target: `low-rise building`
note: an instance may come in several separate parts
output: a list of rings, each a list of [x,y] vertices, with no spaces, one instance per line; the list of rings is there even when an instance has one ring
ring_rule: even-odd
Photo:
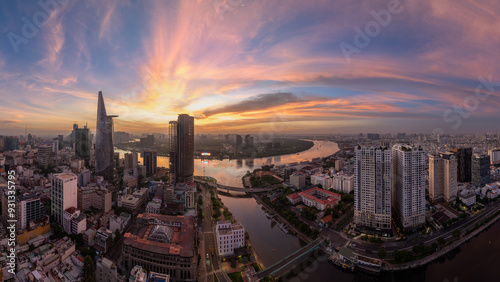
[[[83,187],[78,189],[78,209],[83,211],[88,210],[92,207],[107,212],[112,209],[112,193],[107,189],[94,186],[87,187]]]
[[[476,204],[476,194],[473,192],[469,192],[465,193],[461,193],[459,197],[463,204],[464,204],[467,206],[472,206]]]
[[[316,208],[319,210],[323,210],[327,208],[327,207],[331,208],[338,204],[341,198],[341,195],[317,187],[313,187],[305,191],[297,193],[301,197],[301,201],[307,206]]]
[[[152,214],[138,214],[137,221],[139,227],[134,229],[132,234],[128,232],[124,234],[124,238],[122,252],[122,261],[126,269],[130,269],[137,265],[154,272],[164,274],[168,274],[173,281],[192,281],[196,280],[197,258],[195,254],[195,238],[194,217],[188,216],[172,216]]]
[[[96,234],[94,238],[95,246],[103,252],[105,253],[109,250],[107,249],[111,246],[108,246],[108,239],[109,237],[113,238],[114,233],[110,230],[104,227],[100,227],[102,228],[98,229]]]
[[[113,214],[110,218],[109,222],[110,230],[114,232],[118,229],[120,233],[123,233],[125,228],[130,224],[131,220],[131,215],[127,213],[123,212],[118,216],[114,215]]]
[[[148,277],[148,282],[169,282],[170,280],[170,276],[166,274],[157,273],[157,272],[150,271]]]
[[[305,187],[306,182],[306,176],[303,174],[295,173],[290,176],[290,184],[294,187],[299,189]]]
[[[134,214],[138,212],[140,208],[146,200],[148,195],[148,188],[143,188],[138,191],[136,191],[131,195],[121,196],[120,199],[122,207],[124,207],[130,209]]]
[[[295,205],[301,201],[301,197],[297,194],[299,193],[295,193],[288,195],[287,198],[289,202],[293,205]]]
[[[130,274],[128,281],[131,282],[146,282],[148,277],[147,278],[147,273],[145,269],[142,267],[138,265],[136,265],[131,269]]]
[[[74,207],[69,207],[71,208],[66,209],[63,214],[63,227],[65,231],[69,234],[77,234],[82,233],[86,231],[86,215],[79,210]]]
[[[185,198],[185,208],[190,209],[194,209],[195,207],[196,199],[195,201],[196,195],[196,184],[194,183],[189,183],[186,185]]]
[[[218,251],[220,256],[229,256],[234,255],[234,250],[240,248],[244,247],[245,243],[245,230],[243,226],[239,223],[232,223],[229,219],[224,221],[218,221],[216,228],[217,241]]]
[[[349,175],[337,174],[333,176],[332,186],[334,190],[340,191],[344,193],[351,193],[354,189],[354,175]]]
[[[106,258],[96,260],[96,264],[95,277],[96,281],[102,281],[117,282],[119,281],[119,277],[117,271],[117,267],[113,262]]]
[[[97,232],[98,231],[94,228],[89,228],[85,233],[84,231],[83,237],[84,241],[84,245],[87,247],[89,247],[93,245],[93,240]]]
[[[311,176],[311,184],[316,185],[322,184],[321,185],[323,189],[328,189],[332,188],[332,178],[327,174],[316,174]]]
[[[154,201],[152,201],[148,203],[146,207],[146,211],[147,213],[156,214],[160,214],[161,207],[161,203]]]

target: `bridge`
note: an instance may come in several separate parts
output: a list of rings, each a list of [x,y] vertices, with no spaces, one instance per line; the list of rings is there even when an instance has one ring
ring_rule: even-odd
[[[214,183],[214,182],[202,180],[202,179],[195,178],[194,181],[198,183],[207,184],[212,187],[227,191],[229,194],[229,191],[239,192],[252,193],[266,192],[282,186],[281,184],[263,188],[245,188],[228,186]]]
[[[282,260],[277,262],[271,266],[255,274],[255,278],[259,280],[269,275],[275,276],[280,274],[283,274],[295,268],[297,266],[293,263],[299,259],[309,254],[313,251],[321,247],[322,243],[324,242],[324,238],[318,238],[302,248],[291,254]]]

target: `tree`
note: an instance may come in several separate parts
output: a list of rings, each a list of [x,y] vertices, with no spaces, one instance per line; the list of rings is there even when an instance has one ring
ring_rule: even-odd
[[[354,195],[350,194],[345,194],[341,196],[341,198],[342,202],[349,203],[355,202],[354,201]]]
[[[326,216],[330,215],[332,211],[331,208],[326,208],[324,214],[324,216]]]
[[[95,271],[94,267],[94,263],[92,258],[88,255],[84,257],[84,270],[83,268],[84,274],[84,281],[88,282],[93,281],[94,281],[93,276],[94,271]]]
[[[446,242],[444,238],[443,237],[439,237],[437,240],[437,243],[441,246],[443,246]]]
[[[378,251],[378,257],[382,259],[386,257],[387,254],[384,248],[380,247]]]
[[[461,235],[461,233],[458,229],[453,231],[453,236],[457,239],[459,239]]]
[[[109,251],[113,245],[114,241],[113,242],[113,238],[110,234],[106,240],[106,251]]]
[[[432,252],[435,252],[437,250],[438,246],[436,242],[432,243],[431,246]]]
[[[421,254],[425,252],[426,251],[426,247],[423,245],[416,245],[414,246],[413,247],[413,253],[417,254]]]
[[[119,238],[120,240],[121,235],[120,230],[117,228],[115,231],[115,242],[118,242]]]
[[[404,262],[408,262],[412,260],[413,258],[413,253],[410,251],[402,250],[400,251],[396,250],[393,252],[393,256],[395,260],[397,263]]]
[[[233,258],[231,261],[231,268],[235,268],[236,266],[236,260]]]

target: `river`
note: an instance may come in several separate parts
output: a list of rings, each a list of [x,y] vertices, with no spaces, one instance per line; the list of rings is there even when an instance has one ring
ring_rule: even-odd
[[[447,281],[451,282],[460,281],[495,281],[498,277],[498,271],[495,266],[500,252],[500,241],[497,237],[500,232],[500,223],[497,222],[486,231],[460,247],[447,256],[426,266],[415,270],[395,273],[384,273],[379,276],[372,276],[357,272],[353,274],[339,269],[326,261],[325,256],[314,254],[292,274],[284,277],[285,281],[413,281]],[[265,266],[269,266],[287,256],[305,245],[297,237],[284,233],[276,224],[267,218],[261,206],[252,198],[238,198],[220,195],[221,199],[238,222],[243,224],[258,255]],[[203,160],[195,159],[195,175],[203,175],[215,177],[220,184],[242,187],[241,177],[248,171],[266,164],[273,164],[277,165],[310,160],[316,157],[324,157],[339,151],[336,143],[325,141],[315,141],[314,147],[298,154],[287,155],[249,160]],[[168,167],[168,157],[158,157],[158,166]],[[126,151],[114,150],[123,156]]]

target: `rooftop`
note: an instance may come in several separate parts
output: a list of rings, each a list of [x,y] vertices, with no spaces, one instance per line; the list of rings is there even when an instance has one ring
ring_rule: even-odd
[[[156,224],[148,224],[142,228],[136,228],[133,233],[126,233],[124,236],[124,244],[139,249],[154,253],[170,255],[178,255],[182,257],[194,257],[194,217],[174,216],[151,214],[146,213],[138,215],[138,220],[146,220],[150,222],[156,222]],[[166,230],[172,230],[172,236],[170,242],[160,242],[151,240],[150,234],[169,234],[167,233],[161,233],[160,230],[165,230],[161,225],[168,227]],[[165,224],[157,224],[162,222]]]
[[[66,172],[63,173],[55,174],[54,177],[57,178],[61,179],[66,180],[73,178],[76,178],[76,175],[72,173]]]

